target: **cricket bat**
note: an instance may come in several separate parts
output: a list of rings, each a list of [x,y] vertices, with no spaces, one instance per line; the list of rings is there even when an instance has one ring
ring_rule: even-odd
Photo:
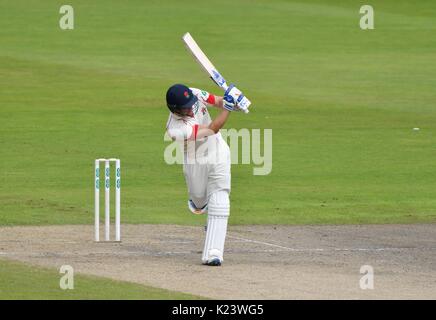
[[[188,31],[182,38],[187,48],[192,54],[197,61],[209,75],[212,80],[221,88],[225,91],[229,86],[224,78],[217,70],[192,37]],[[251,103],[245,96],[238,104],[245,113],[249,113],[248,108]]]

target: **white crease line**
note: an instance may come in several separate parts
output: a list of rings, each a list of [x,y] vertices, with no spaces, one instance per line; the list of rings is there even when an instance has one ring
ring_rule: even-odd
[[[279,248],[291,251],[324,251],[324,249],[317,249],[319,248],[311,249],[299,249],[291,248],[274,244],[269,243],[265,242],[247,239],[233,236],[228,235],[229,238],[231,238],[244,241],[247,242],[260,244],[273,247]]]
[[[43,257],[44,258],[51,258],[72,257],[95,256],[147,256],[177,255],[184,254],[192,254],[197,252],[195,251],[164,251],[152,252],[145,251],[141,252],[100,252],[78,253],[64,253],[60,252],[52,253],[54,252],[37,253],[15,252],[6,252],[0,253],[0,255],[7,256],[17,256],[17,257],[21,256],[33,258]]]
[[[299,252],[311,252],[316,251],[320,252],[325,251],[390,251],[413,250],[436,250],[436,248],[432,247],[409,247],[397,248],[393,247],[379,248],[326,248],[328,249],[320,248],[312,248],[302,249],[292,248],[274,244],[261,241],[253,240],[239,237],[228,235],[228,238],[232,238],[246,242],[254,243],[278,248],[283,249],[288,251]]]

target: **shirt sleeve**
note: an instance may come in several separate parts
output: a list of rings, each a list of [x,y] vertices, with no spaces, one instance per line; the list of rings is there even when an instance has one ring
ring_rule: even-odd
[[[215,104],[215,95],[212,94],[204,90],[202,90],[195,88],[190,88],[194,95],[196,95],[198,99],[205,103],[206,105],[210,106]]]
[[[175,140],[179,140],[196,139],[196,137],[198,130],[198,125],[195,121],[191,121],[177,120],[172,119],[169,123],[167,129],[168,134],[171,138]]]

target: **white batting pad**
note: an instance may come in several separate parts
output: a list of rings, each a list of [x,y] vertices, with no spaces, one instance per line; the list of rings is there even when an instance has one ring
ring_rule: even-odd
[[[214,258],[219,258],[222,262],[223,260],[224,245],[226,236],[228,219],[230,208],[228,191],[221,190],[211,194],[208,205],[208,217],[206,237],[202,258],[202,262],[205,263]]]

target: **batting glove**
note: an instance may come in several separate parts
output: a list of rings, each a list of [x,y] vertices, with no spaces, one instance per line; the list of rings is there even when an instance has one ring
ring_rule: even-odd
[[[224,96],[232,97],[233,99],[233,110],[236,111],[243,111],[247,113],[249,104],[248,100],[247,100],[242,92],[232,84],[231,84],[225,92]]]
[[[227,89],[223,97],[223,106],[226,110],[230,111],[234,111],[236,106],[236,102],[234,98],[230,95],[229,96],[228,91]]]

